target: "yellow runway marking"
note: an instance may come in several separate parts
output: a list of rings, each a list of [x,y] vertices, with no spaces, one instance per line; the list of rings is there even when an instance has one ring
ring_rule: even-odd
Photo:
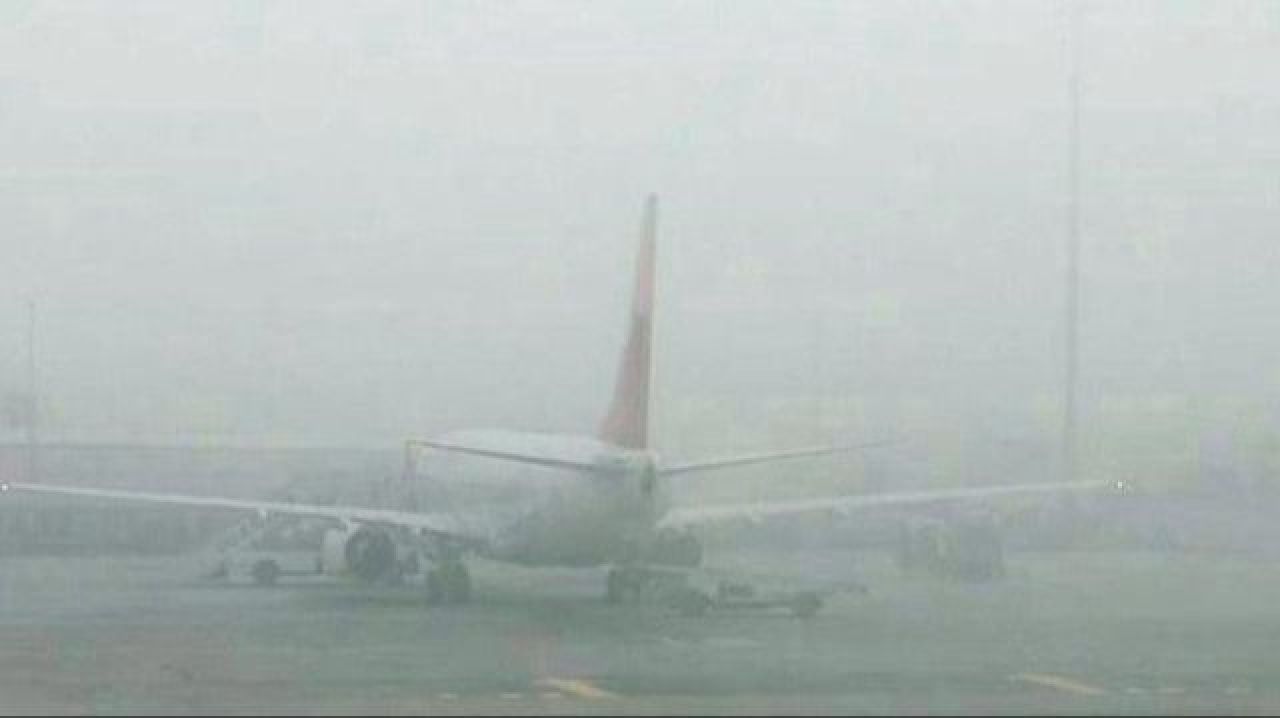
[[[1021,673],[1011,676],[1012,680],[1039,685],[1081,695],[1088,695],[1092,696],[1106,694],[1105,689],[1065,677],[1049,674],[1027,673]]]
[[[618,699],[618,695],[598,687],[588,681],[581,679],[544,678],[538,681],[539,685],[581,698],[597,700],[604,699]]]

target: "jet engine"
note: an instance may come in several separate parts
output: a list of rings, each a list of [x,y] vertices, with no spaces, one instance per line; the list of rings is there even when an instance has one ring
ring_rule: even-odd
[[[325,573],[335,575],[349,573],[363,580],[372,582],[393,574],[398,568],[396,543],[386,531],[368,527],[360,527],[353,530],[330,530],[324,535],[322,561]]]

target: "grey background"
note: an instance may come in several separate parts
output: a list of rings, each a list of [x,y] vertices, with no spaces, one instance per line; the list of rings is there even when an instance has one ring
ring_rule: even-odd
[[[589,433],[604,408],[620,342],[642,195],[661,194],[657,438],[669,455],[690,456],[891,434],[911,436],[921,472],[951,482],[1043,469],[1053,457],[1060,406],[1067,129],[1067,5],[1043,2],[656,3],[9,2],[0,7],[0,390],[23,390],[25,300],[38,303],[42,434],[51,440],[200,444],[393,446],[404,438],[475,425]],[[1084,2],[1081,22],[1082,470],[1100,476],[1143,474],[1174,485],[1197,481],[1209,461],[1272,483],[1280,465],[1280,341],[1276,284],[1280,222],[1280,4],[1273,2]]]

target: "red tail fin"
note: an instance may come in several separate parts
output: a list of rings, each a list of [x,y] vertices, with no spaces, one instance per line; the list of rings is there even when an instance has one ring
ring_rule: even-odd
[[[634,449],[647,449],[649,438],[649,405],[650,401],[652,329],[654,308],[657,202],[656,196],[650,194],[646,201],[637,264],[629,330],[616,377],[614,392],[609,410],[600,427],[600,439],[619,446]]]

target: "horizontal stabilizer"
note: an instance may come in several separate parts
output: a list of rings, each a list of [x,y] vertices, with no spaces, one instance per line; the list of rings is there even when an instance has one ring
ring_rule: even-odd
[[[893,444],[899,442],[896,438],[848,445],[812,447],[775,452],[747,455],[675,465],[663,466],[658,473],[666,476],[728,468],[800,458],[851,452]]]

